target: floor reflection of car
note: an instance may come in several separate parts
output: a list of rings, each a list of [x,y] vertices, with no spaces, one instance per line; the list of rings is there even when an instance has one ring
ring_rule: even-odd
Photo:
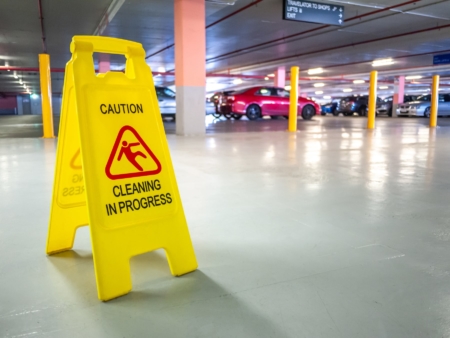
[[[397,116],[419,116],[428,117],[430,116],[431,102],[431,94],[420,96],[414,101],[402,104],[400,104],[397,110]],[[438,113],[439,116],[446,116],[450,115],[450,94],[439,94]]]
[[[240,119],[245,114],[249,120],[255,120],[264,116],[270,116],[274,118],[281,116],[287,117],[289,113],[289,103],[290,93],[282,88],[270,87],[253,87],[234,92],[230,95],[226,95],[222,96],[220,104],[220,112],[223,114],[231,114],[236,119]],[[313,101],[299,96],[298,101],[298,113],[303,119],[308,120],[320,112],[320,106]]]
[[[336,116],[338,115],[337,111],[338,101],[334,101],[321,105],[321,115],[332,114]]]
[[[377,103],[376,110],[376,114],[379,115],[385,115],[392,116],[393,100],[393,96],[390,96],[381,101],[382,102]],[[416,100],[416,96],[409,95],[405,95],[404,98],[403,102],[405,103],[410,102]]]
[[[160,110],[162,116],[165,117],[169,117],[175,120],[176,108],[176,98],[175,92],[174,92],[168,88],[167,87],[155,86],[157,96]]]

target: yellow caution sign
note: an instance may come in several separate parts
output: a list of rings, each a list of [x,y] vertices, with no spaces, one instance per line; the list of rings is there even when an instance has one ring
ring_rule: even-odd
[[[46,252],[50,254],[72,249],[76,229],[89,223],[99,299],[106,301],[128,293],[131,289],[131,279],[129,261],[132,256],[163,248],[166,252],[172,274],[178,276],[196,270],[197,264],[177,185],[155,91],[151,71],[145,61],[145,52],[140,44],[124,40],[103,37],[75,36],[71,43],[72,59],[66,64],[66,69],[53,195]],[[94,69],[93,52],[124,54],[127,59],[125,73],[111,72],[96,75]]]

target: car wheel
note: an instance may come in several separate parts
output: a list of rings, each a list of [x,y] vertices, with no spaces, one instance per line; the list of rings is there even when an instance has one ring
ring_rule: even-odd
[[[269,117],[274,120],[278,119],[278,116],[272,115]]]
[[[339,116],[339,111],[334,111],[332,114],[335,116]]]
[[[311,105],[305,105],[307,106],[303,107],[301,115],[304,120],[308,120],[312,119],[312,118],[316,113],[316,109]]]
[[[215,113],[213,113],[212,116],[217,119],[221,117],[221,114],[217,112]]]
[[[391,117],[392,117],[392,115],[393,109],[391,108],[388,112],[388,116]]]
[[[238,114],[232,114],[232,117],[236,120],[240,120],[243,116],[244,115]]]
[[[321,116],[325,116],[327,114],[325,113],[321,113]]]
[[[361,116],[365,116],[366,110],[366,109],[364,106],[362,107],[358,110],[358,115]]]
[[[230,113],[226,113],[228,114],[223,114],[226,119],[228,120],[232,118],[232,114]]]
[[[253,104],[249,106],[246,111],[246,115],[249,120],[256,120],[261,117],[261,109],[258,105],[254,104]]]
[[[424,113],[424,117],[426,118],[429,118],[430,116],[430,107],[426,108],[426,109]]]

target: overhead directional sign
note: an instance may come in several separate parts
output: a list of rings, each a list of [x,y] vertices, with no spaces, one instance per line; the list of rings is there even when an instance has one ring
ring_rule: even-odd
[[[433,58],[433,64],[435,65],[446,64],[450,64],[450,54],[443,54],[439,55],[435,55]]]
[[[283,13],[283,20],[299,21],[323,24],[332,25],[342,25],[344,21],[344,6],[307,1],[289,0],[284,0]]]

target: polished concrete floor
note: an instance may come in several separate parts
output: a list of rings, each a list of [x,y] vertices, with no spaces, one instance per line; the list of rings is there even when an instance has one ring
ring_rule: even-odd
[[[74,251],[48,256],[44,253],[55,157],[55,141],[36,138],[0,138],[0,337],[306,337],[356,337],[450,337],[450,119],[439,119],[440,128],[430,133],[425,119],[378,119],[376,131],[364,130],[365,118],[327,117],[299,123],[299,133],[285,133],[286,121],[215,121],[215,130],[204,137],[168,137],[183,202],[199,264],[196,272],[177,278],[171,277],[163,251],[148,253],[131,259],[133,291],[125,296],[103,304],[97,298],[88,228],[78,230]]]

